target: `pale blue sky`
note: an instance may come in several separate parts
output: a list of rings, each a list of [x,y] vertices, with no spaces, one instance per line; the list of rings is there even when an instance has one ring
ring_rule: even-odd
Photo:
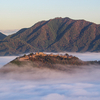
[[[57,17],[69,17],[73,19],[84,19],[88,21],[94,22],[95,23],[100,24],[100,0],[0,0],[0,30],[11,30],[20,29],[26,27],[30,27],[36,23],[37,22],[43,20],[48,20]]]

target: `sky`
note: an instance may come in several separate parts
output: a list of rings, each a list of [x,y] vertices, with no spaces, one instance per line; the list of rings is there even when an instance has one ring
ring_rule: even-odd
[[[2,32],[6,34],[11,34],[17,31],[22,28],[27,28],[32,26],[36,23],[43,20],[47,20],[52,19],[56,17],[63,17],[61,18],[68,17],[74,19],[83,19],[88,21],[93,22],[97,24],[100,24],[100,0],[0,0],[0,32]]]

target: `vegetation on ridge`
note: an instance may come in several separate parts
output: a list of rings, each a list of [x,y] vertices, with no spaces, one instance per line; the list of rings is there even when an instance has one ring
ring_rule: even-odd
[[[42,71],[42,68],[46,68],[58,70],[62,71],[66,71],[70,72],[71,68],[73,71],[73,69],[78,68],[82,68],[82,66],[95,65],[100,65],[100,61],[83,61],[76,57],[71,55],[65,54],[66,55],[62,55],[56,54],[58,55],[50,54],[45,54],[42,52],[38,52],[36,53],[31,53],[27,55],[25,54],[24,56],[18,57],[6,65],[4,66],[9,66],[9,64],[13,66],[16,65],[18,65],[16,66],[23,68],[21,67],[34,68],[40,68]],[[15,64],[13,65],[11,64]]]
[[[8,36],[1,41],[0,42],[0,55],[13,55],[30,52],[42,51],[46,51],[51,52],[49,51],[56,52],[62,51],[77,52],[87,52],[85,51],[94,52],[100,52],[100,25],[95,24],[84,20],[73,20],[69,18],[57,18],[46,21],[42,21],[37,23],[31,27],[30,28],[26,28],[22,29],[16,33]]]
[[[10,62],[14,64],[15,64],[19,66],[20,66],[28,62],[29,61],[34,62],[38,62],[36,63],[41,62],[45,64],[63,64],[67,65],[65,64],[70,65],[81,65],[96,64],[100,64],[100,61],[83,61],[81,60],[77,57],[70,55],[66,54],[64,55],[60,55],[56,54],[58,55],[50,54],[45,54],[42,52],[38,52],[40,53],[34,53],[36,54],[30,53],[29,55],[25,55],[20,57],[18,57],[14,60]]]

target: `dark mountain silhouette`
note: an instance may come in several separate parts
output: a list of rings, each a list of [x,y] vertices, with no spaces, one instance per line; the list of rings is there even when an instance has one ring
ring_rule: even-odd
[[[46,21],[42,21],[37,23],[31,27],[29,28],[25,28],[20,30],[16,33],[8,36],[1,41],[0,44],[0,55],[12,55],[29,52],[36,51],[49,51],[56,52],[61,51],[78,52],[84,52],[88,51],[93,52],[100,52],[100,25],[98,25],[94,23],[83,20],[73,20],[69,18],[56,18]]]
[[[2,40],[7,36],[5,35],[4,34],[0,32],[0,40]]]

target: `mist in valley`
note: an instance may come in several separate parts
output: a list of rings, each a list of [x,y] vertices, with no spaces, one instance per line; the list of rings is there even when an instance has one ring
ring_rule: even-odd
[[[0,68],[0,99],[3,100],[100,100],[100,65],[79,66],[75,66],[67,65],[67,67],[64,65],[57,64],[53,66],[60,68],[59,69],[55,69],[43,68],[40,64],[40,68],[34,67],[34,69],[30,63],[19,68],[18,66],[12,65]],[[77,56],[78,57],[82,60],[86,61],[95,60],[99,60],[100,56],[99,58],[100,53],[68,53],[68,54]],[[3,57],[3,60],[1,56],[0,59],[0,65],[2,66],[4,65],[13,59],[17,58],[15,57]],[[61,54],[65,54],[63,53],[58,53]]]

